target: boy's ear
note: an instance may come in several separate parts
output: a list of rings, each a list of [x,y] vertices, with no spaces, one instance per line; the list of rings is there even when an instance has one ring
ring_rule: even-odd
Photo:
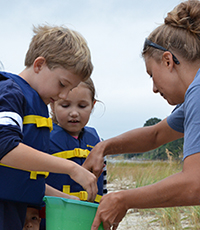
[[[46,61],[44,57],[37,57],[34,62],[33,64],[33,68],[35,72],[35,73],[39,73],[39,72],[46,63]]]

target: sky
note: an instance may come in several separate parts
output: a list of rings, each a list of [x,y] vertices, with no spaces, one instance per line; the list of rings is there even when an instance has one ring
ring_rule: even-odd
[[[170,114],[174,107],[169,105],[159,94],[154,94],[152,90],[152,81],[146,72],[144,60],[141,56],[144,40],[156,27],[163,23],[164,16],[182,1],[176,0],[162,0],[158,1],[148,0],[81,0],[23,0],[17,1],[13,0],[1,1],[0,28],[1,33],[0,40],[0,59],[4,66],[4,70],[18,74],[24,69],[24,59],[30,42],[33,35],[33,25],[35,26],[47,23],[51,25],[64,25],[82,34],[86,40],[90,49],[94,68],[91,78],[93,79],[97,93],[96,98],[102,102],[97,102],[88,124],[90,126],[95,127],[99,134],[104,140],[115,136],[132,129],[142,127],[147,120],[155,117],[160,119],[164,119]]]

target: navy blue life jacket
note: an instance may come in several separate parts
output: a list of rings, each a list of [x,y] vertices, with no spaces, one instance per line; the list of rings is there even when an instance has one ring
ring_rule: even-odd
[[[77,140],[69,134],[61,127],[53,123],[53,130],[50,134],[50,154],[67,159],[71,160],[75,162],[80,165],[82,165],[86,158],[89,153],[96,144],[100,142],[100,138],[97,133],[95,129],[91,127],[84,127]],[[62,174],[50,173],[46,179],[46,183],[55,188],[61,191],[68,193],[68,194],[78,196],[82,200],[87,200],[83,192],[84,190],[81,185],[72,180],[69,175]],[[98,185],[98,198],[95,202],[100,202],[100,198],[103,194],[103,173],[98,179],[97,185]]]
[[[50,133],[49,129],[51,125],[47,107],[38,94],[25,80],[18,76],[13,74],[4,72],[0,72],[5,78],[10,78],[14,80],[20,87],[25,97],[26,101],[25,115],[24,118],[25,124],[23,124],[23,143],[36,149],[45,152],[49,152],[49,143]],[[0,194],[0,199],[11,201],[21,202],[26,203],[32,205],[39,206],[43,205],[43,200],[45,189],[45,174],[47,177],[48,173],[34,172],[26,171],[0,165],[0,181],[1,185]],[[35,121],[32,120],[36,117]],[[23,163],[26,164],[26,162]]]

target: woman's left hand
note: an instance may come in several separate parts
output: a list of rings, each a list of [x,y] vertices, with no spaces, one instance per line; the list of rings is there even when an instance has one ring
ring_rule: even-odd
[[[113,229],[111,230],[116,230],[118,226],[120,221],[122,220],[125,215],[127,211],[123,202],[122,197],[123,192],[113,192],[103,196],[101,200],[95,217],[92,225],[91,230],[97,230],[102,221],[103,223],[104,230],[108,230]]]

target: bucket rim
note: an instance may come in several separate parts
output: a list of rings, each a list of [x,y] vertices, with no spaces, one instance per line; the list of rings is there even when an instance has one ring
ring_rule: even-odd
[[[45,202],[49,200],[62,200],[64,202],[74,204],[81,205],[85,206],[98,208],[99,204],[89,202],[85,201],[77,200],[69,199],[60,197],[48,196],[44,196],[43,201]]]

